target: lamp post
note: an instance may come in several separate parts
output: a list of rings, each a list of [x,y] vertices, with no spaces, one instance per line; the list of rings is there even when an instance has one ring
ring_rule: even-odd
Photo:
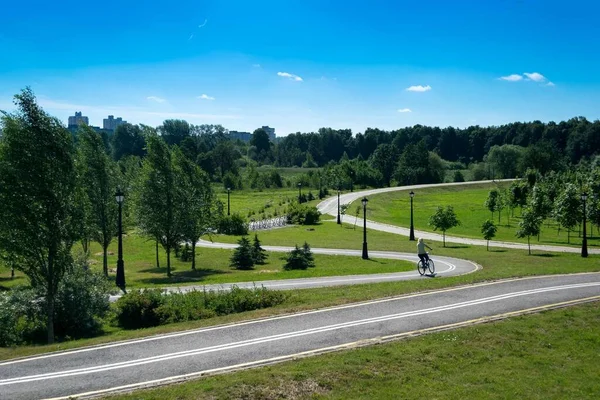
[[[413,202],[414,194],[416,194],[412,191],[408,194],[410,194],[410,213],[411,211],[410,218],[410,234],[409,239],[410,241],[414,241],[415,240],[414,231],[413,209]]]
[[[298,199],[299,205],[302,201],[301,200],[301,191],[302,183],[298,183],[298,191],[299,189]]]
[[[337,192],[338,196],[337,201],[338,199],[337,206],[337,224],[341,224],[340,207],[340,195],[341,191],[339,187]]]
[[[586,222],[587,224],[586,215],[586,204],[587,198],[588,196],[586,192],[585,192],[581,194],[581,199],[583,203],[583,239],[582,243],[581,256],[585,258],[586,257],[588,257],[587,243],[586,230]]]
[[[363,259],[368,259],[367,239],[366,220],[366,208],[368,201],[368,200],[365,196],[362,200],[362,201],[364,216],[363,241],[362,258]]]
[[[119,187],[116,192],[115,197],[119,207],[118,208],[118,256],[117,265],[116,282],[116,286],[120,288],[126,294],[126,289],[124,269],[122,242],[122,206],[124,199],[124,194]]]
[[[227,207],[227,214],[229,217],[230,213],[230,194],[231,188],[228,187],[227,190],[227,200],[228,198]]]

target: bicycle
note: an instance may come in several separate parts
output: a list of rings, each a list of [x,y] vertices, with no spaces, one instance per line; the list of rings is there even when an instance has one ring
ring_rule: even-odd
[[[425,275],[428,269],[429,271],[429,275],[434,275],[435,273],[435,266],[433,260],[429,257],[429,253],[426,253],[427,255],[428,260],[425,265],[422,260],[419,260],[417,264],[418,270],[421,276]]]

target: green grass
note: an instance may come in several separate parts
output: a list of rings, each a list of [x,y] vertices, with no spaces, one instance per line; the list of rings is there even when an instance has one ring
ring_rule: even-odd
[[[481,226],[485,220],[491,219],[492,215],[484,205],[486,199],[490,190],[495,187],[500,188],[509,187],[508,182],[498,184],[476,184],[465,186],[454,186],[422,189],[415,192],[415,196],[413,201],[415,229],[434,232],[428,224],[429,217],[433,214],[438,206],[453,206],[461,225],[446,232],[447,235],[482,239]],[[390,192],[370,196],[368,206],[368,219],[393,225],[410,227],[410,198],[407,192]],[[514,217],[508,218],[510,211],[506,208],[501,215],[501,221],[498,223],[498,212],[494,213],[494,223],[499,227],[494,240],[527,243],[527,238],[517,238],[516,233],[520,217],[520,208],[514,211]],[[567,231],[563,229],[558,235],[558,226],[552,219],[544,222],[540,238],[539,244],[558,245],[568,245]],[[588,236],[588,246],[592,247],[600,246],[600,235],[596,234],[593,238]],[[570,242],[571,246],[581,246],[581,239],[576,232],[572,232]],[[538,244],[537,238],[531,238],[531,244]],[[591,231],[588,225],[588,235]]]
[[[301,398],[324,399],[514,399],[595,399],[600,391],[600,364],[597,359],[600,348],[600,307],[594,303],[459,329],[441,332],[415,338],[283,363],[277,365],[199,379],[187,383],[111,397],[112,400],[205,399],[294,399]]]

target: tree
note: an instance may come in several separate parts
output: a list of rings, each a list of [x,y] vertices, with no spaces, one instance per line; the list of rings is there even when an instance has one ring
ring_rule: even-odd
[[[487,163],[489,163],[496,173],[499,173],[502,178],[514,178],[520,171],[521,161],[523,158],[525,148],[519,146],[508,144],[500,146],[492,146],[485,159]]]
[[[131,155],[142,157],[145,155],[146,140],[139,126],[128,124],[121,124],[116,128],[112,138],[113,158],[117,161],[126,156]]]
[[[570,243],[570,231],[582,220],[582,214],[580,196],[575,185],[569,182],[566,186],[564,191],[560,194],[556,200],[554,214],[556,219],[562,227],[563,226],[568,232],[568,243]]]
[[[88,127],[80,128],[78,158],[81,171],[81,183],[90,206],[90,228],[91,238],[102,246],[103,252],[103,275],[108,276],[107,250],[116,232],[118,206],[114,196],[117,184],[116,171],[116,166],[104,151],[102,139],[99,134]]]
[[[531,256],[530,237],[535,236],[539,234],[542,220],[532,209],[528,208],[523,210],[521,221],[520,219],[519,224],[519,228],[516,234],[517,237],[522,238],[527,237],[528,241],[528,251]]]
[[[159,137],[153,136],[148,138],[148,154],[144,160],[135,200],[137,213],[138,226],[145,234],[159,241],[167,253],[167,276],[171,277],[171,269],[170,258],[171,252],[181,241],[183,237],[183,230],[182,213],[180,207],[184,200],[182,193],[182,173],[173,161],[173,155],[167,144]]]
[[[481,234],[482,232],[484,238],[487,242],[487,249],[489,252],[489,241],[493,239],[495,237],[497,230],[497,228],[492,220],[486,220],[483,224],[481,228]]]
[[[185,241],[191,243],[192,255],[192,270],[196,270],[196,244],[201,236],[206,233],[212,228],[216,226],[218,216],[216,202],[216,198],[213,192],[208,175],[195,164],[185,157],[179,149],[176,148],[173,150],[175,170],[181,172],[180,186],[177,189],[183,199],[179,206],[181,214],[180,219],[182,226],[182,236]]]
[[[294,270],[299,269],[304,270],[308,268],[314,267],[314,260],[312,252],[309,245],[305,242],[302,248],[299,248],[297,244],[294,249],[289,253],[286,258],[286,262],[284,265],[284,270]]]
[[[443,245],[445,248],[445,235],[446,231],[452,228],[460,225],[460,221],[457,218],[452,206],[447,206],[444,210],[444,208],[438,205],[436,212],[430,216],[429,221],[429,225],[433,227],[435,231],[439,229],[443,232]]]
[[[497,189],[491,189],[493,190],[489,191],[488,196],[484,204],[488,210],[492,213],[492,220],[495,211],[498,210],[499,193]]]
[[[544,220],[549,217],[552,211],[552,203],[543,185],[537,184],[533,187],[531,198],[529,202],[529,205],[534,212]]]
[[[456,170],[454,174],[453,181],[456,182],[465,182],[465,180],[464,176],[461,171],[457,170]]]
[[[74,192],[76,179],[71,135],[58,119],[51,117],[42,110],[30,88],[26,88],[14,98],[18,110],[16,114],[4,114],[2,118],[3,134],[0,144],[0,227],[0,252],[12,260],[15,267],[27,275],[34,287],[44,292],[48,343],[54,342],[54,307],[57,290],[66,270],[72,266],[71,248],[77,238],[73,219],[74,209]]]
[[[380,172],[383,178],[385,184],[389,187],[391,184],[391,179],[395,169],[398,158],[396,152],[391,144],[380,144],[372,155],[371,158],[371,163],[374,168]]]
[[[182,141],[190,136],[190,126],[187,121],[183,120],[174,119],[164,120],[162,127],[161,125],[158,130],[165,141],[168,145],[179,145]]]
[[[230,261],[230,266],[239,270],[249,270],[253,269],[254,265],[253,252],[251,245],[248,239],[244,235],[238,242],[238,247],[234,251]]]
[[[265,154],[269,154],[271,148],[271,144],[270,139],[266,131],[261,128],[259,128],[254,131],[250,140],[250,146],[255,146],[258,155]]]
[[[257,234],[255,234],[255,235],[252,247],[252,258],[255,264],[260,265],[261,265],[265,264],[267,257],[266,251],[261,247],[261,244],[258,238]]]

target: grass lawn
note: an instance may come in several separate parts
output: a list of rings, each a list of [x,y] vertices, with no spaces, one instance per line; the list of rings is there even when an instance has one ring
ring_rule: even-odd
[[[496,399],[595,399],[600,391],[600,364],[597,359],[600,349],[600,308],[598,302],[525,316],[373,346],[329,354],[235,373],[203,378],[186,383],[109,398],[113,400],[206,399],[301,399],[471,399],[475,398]]]
[[[497,184],[476,184],[465,186],[457,186],[421,189],[415,192],[413,203],[415,229],[434,232],[428,224],[429,217],[433,214],[438,206],[453,206],[461,225],[448,231],[446,235],[468,237],[482,239],[481,226],[485,220],[491,219],[492,215],[484,205],[486,199],[490,190],[495,187],[500,188],[508,187],[509,183]],[[410,227],[410,198],[407,192],[390,192],[371,196],[368,203],[367,218],[371,220],[406,227]],[[514,217],[509,218],[510,211],[506,209],[502,211],[500,224],[498,220],[498,212],[494,213],[494,223],[499,227],[494,240],[527,243],[527,238],[520,239],[515,236],[520,218],[520,209],[516,208],[514,212]],[[546,220],[543,225],[539,243],[553,245],[568,245],[567,231],[562,229],[558,235],[558,224],[552,220]],[[600,235],[594,231],[595,235],[590,238],[590,225],[588,225],[588,246],[593,247],[600,246]],[[581,239],[577,232],[571,232],[570,244],[574,246],[581,246]],[[531,238],[531,244],[538,244],[537,238]]]

